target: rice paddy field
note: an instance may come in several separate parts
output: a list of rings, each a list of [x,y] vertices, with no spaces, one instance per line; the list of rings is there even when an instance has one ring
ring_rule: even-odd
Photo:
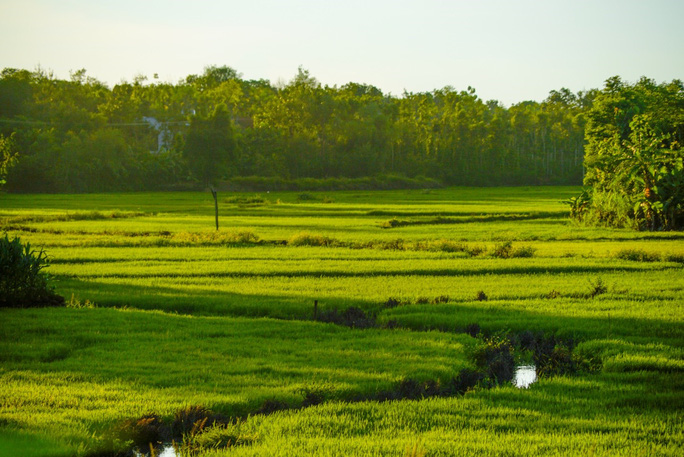
[[[219,231],[216,227],[211,193],[158,193],[58,195],[0,195],[0,230],[48,253],[50,281],[68,303],[63,307],[0,310],[0,456],[268,456],[313,455],[327,456],[596,455],[682,455],[684,451],[684,233],[646,232],[579,226],[569,220],[563,200],[580,192],[570,187],[462,188],[396,191],[237,194],[219,193]],[[493,371],[498,362],[485,355],[498,342],[507,347],[516,365],[536,365],[537,381],[522,389]]]

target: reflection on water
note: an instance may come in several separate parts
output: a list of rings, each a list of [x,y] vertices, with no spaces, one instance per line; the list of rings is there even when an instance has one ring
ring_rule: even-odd
[[[164,447],[161,452],[157,454],[157,457],[176,457],[177,455],[176,450],[173,445],[169,445],[165,447]]]
[[[181,454],[178,454],[176,448],[171,444],[165,444],[160,448],[155,449],[154,457],[177,457]],[[135,451],[134,453],[136,457],[150,457],[150,453],[142,453]]]
[[[537,378],[535,365],[521,365],[516,367],[516,370],[514,376],[513,383],[516,387],[521,388],[527,388],[531,384],[536,381]]]

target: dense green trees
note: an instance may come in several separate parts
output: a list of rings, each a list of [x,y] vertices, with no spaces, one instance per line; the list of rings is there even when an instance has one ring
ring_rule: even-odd
[[[58,80],[45,71],[3,69],[0,79],[0,135],[13,135],[16,164],[6,178],[8,191],[76,192],[200,187],[235,177],[255,176],[288,179],[315,178],[357,178],[393,175],[432,178],[451,185],[498,185],[579,184],[582,179],[586,116],[600,91],[575,94],[566,89],[551,92],[544,102],[522,102],[509,107],[479,98],[472,87],[460,92],[450,87],[423,93],[407,93],[395,98],[370,85],[351,83],[338,87],[323,86],[302,67],[289,83],[275,86],[264,80],[245,80],[233,68],[210,66],[201,75],[191,75],[176,84],[146,82],[143,77],[110,88],[78,69],[69,80]],[[677,116],[677,106],[670,106],[670,116]],[[598,107],[592,116],[608,115]],[[601,130],[596,119],[590,127]]]
[[[684,84],[680,81],[658,84],[644,77],[633,85],[623,82],[618,76],[607,80],[604,88],[596,95],[592,107],[587,113],[586,144],[586,171],[585,183],[591,190],[583,199],[583,211],[576,211],[577,217],[599,223],[617,226],[630,226],[641,229],[654,230],[684,228],[684,152],[681,147],[684,140]]]
[[[217,179],[228,174],[234,157],[235,142],[233,136],[232,122],[226,105],[218,105],[210,117],[193,116],[186,137],[183,152],[189,169],[194,177],[202,184],[208,186],[214,184]]]
[[[9,170],[15,161],[16,154],[13,149],[13,134],[6,138],[0,134],[0,189],[6,183],[5,179],[7,175]]]

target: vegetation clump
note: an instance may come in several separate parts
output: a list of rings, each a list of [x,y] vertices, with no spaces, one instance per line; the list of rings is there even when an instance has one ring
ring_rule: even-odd
[[[626,249],[622,250],[615,254],[615,258],[626,260],[644,262],[655,262],[660,260],[660,255],[653,253],[649,253],[644,250],[640,249]]]
[[[512,258],[529,258],[534,256],[536,249],[530,246],[522,246],[514,248],[511,241],[507,241],[496,245],[492,253],[494,257],[505,259]]]
[[[258,206],[270,204],[270,201],[262,196],[258,195],[250,196],[236,196],[230,197],[224,200],[225,203],[232,204],[248,206]]]
[[[599,295],[605,294],[608,290],[608,289],[604,282],[599,276],[596,280],[590,282],[590,289],[588,293],[588,298],[594,298]]]
[[[317,234],[313,234],[308,232],[302,232],[293,236],[289,239],[287,244],[291,246],[333,246],[339,243],[338,241],[332,238],[325,236]]]
[[[578,196],[566,201],[570,206],[570,217],[590,225],[604,225],[614,227],[628,227],[640,230],[681,230],[684,226],[684,120],[681,115],[681,107],[684,100],[684,86],[681,81],[659,84],[645,77],[633,85],[627,84],[618,77],[607,79],[604,89],[597,94],[587,115],[584,184],[590,186]]]
[[[361,309],[357,307],[351,307],[341,312],[336,309],[321,311],[315,319],[322,322],[332,323],[349,327],[363,329],[376,327],[376,319],[374,315],[365,312]]]
[[[171,429],[158,414],[147,414],[137,419],[129,419],[120,424],[117,431],[118,438],[122,441],[126,442],[130,442],[140,451],[145,452],[171,440]]]
[[[241,230],[239,231],[216,231],[194,232],[180,232],[172,234],[167,232],[161,236],[168,237],[172,244],[189,245],[238,245],[257,244],[260,240],[258,235],[248,230]]]
[[[31,249],[30,243],[23,244],[18,237],[11,239],[6,235],[0,239],[0,307],[15,307],[20,308],[46,306],[56,306],[63,305],[65,301],[63,297],[55,293],[48,283],[48,276],[41,271],[49,265],[47,255],[42,249],[38,251]]]
[[[504,336],[494,335],[483,339],[482,343],[477,349],[474,354],[474,359],[477,366],[485,373],[487,378],[494,384],[501,384],[509,382],[513,379],[515,363],[514,355],[514,348],[510,340]]]

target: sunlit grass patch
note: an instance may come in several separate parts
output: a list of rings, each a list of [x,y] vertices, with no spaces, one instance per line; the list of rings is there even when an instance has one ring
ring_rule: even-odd
[[[408,455],[497,455],[515,450],[519,455],[678,455],[684,444],[681,428],[682,352],[684,337],[684,235],[677,232],[650,232],[580,227],[568,223],[561,201],[578,191],[574,188],[454,189],[429,191],[309,193],[276,191],[265,195],[222,193],[219,198],[220,231],[214,229],[214,201],[209,193],[162,193],[64,196],[2,195],[1,220],[17,219],[5,229],[46,250],[52,263],[47,271],[70,308],[0,312],[0,436],[30,450],[26,436],[55,449],[56,456],[130,450],[124,443],[111,441],[113,428],[151,419],[171,428],[176,416],[195,407],[233,418],[196,435],[191,442],[200,455]],[[529,389],[519,390],[505,382],[490,390],[472,383],[462,390],[448,388],[448,383],[462,368],[473,368],[474,335],[490,338],[499,335],[515,341],[515,360],[535,361],[535,351],[521,341],[561,341],[556,365],[570,361],[577,369],[543,375]],[[385,231],[378,226],[389,219],[409,222]]]

